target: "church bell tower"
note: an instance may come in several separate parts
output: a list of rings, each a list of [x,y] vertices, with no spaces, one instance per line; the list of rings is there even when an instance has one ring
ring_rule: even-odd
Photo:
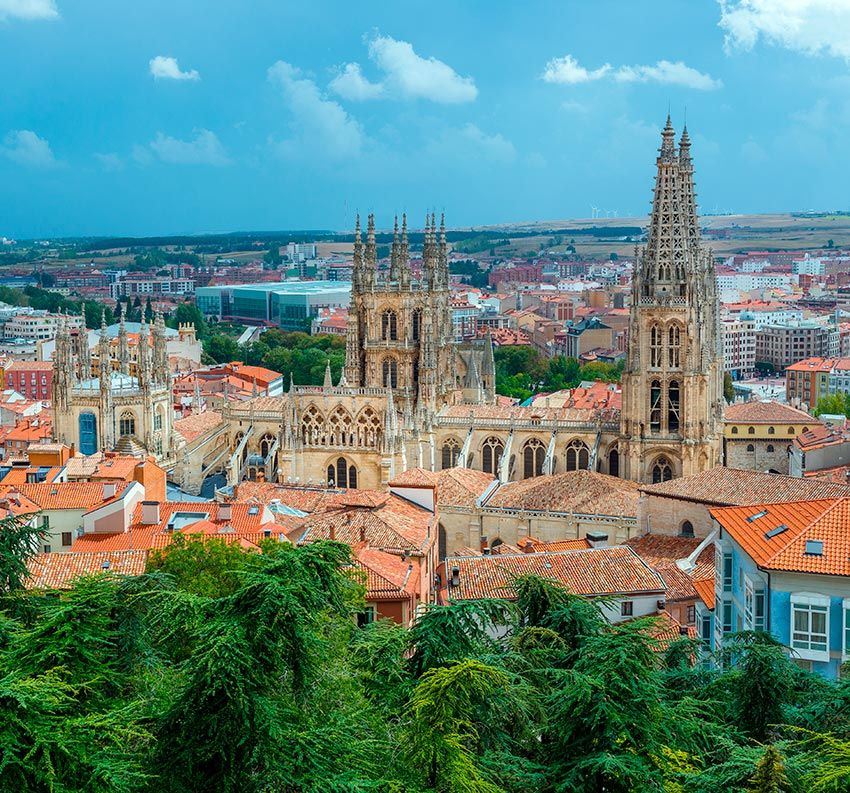
[[[676,148],[674,131],[668,115],[658,159],[652,212],[645,248],[636,251],[632,287],[627,365],[622,377],[621,454],[627,479],[651,483],[699,473],[721,462],[722,394],[722,359],[719,347],[719,316],[715,269],[712,253],[700,245],[689,138],[686,127]]]

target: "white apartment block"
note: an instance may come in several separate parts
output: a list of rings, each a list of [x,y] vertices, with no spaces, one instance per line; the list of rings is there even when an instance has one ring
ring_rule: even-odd
[[[724,363],[724,372],[729,372],[734,381],[749,378],[754,370],[756,358],[756,329],[752,321],[730,318],[721,320],[720,326]]]
[[[3,323],[2,335],[3,339],[27,339],[43,341],[55,338],[58,331],[60,316],[55,314],[33,312],[16,314]],[[70,316],[65,318],[71,328],[79,328],[83,326],[83,318],[78,316]]]
[[[775,288],[789,290],[794,282],[791,275],[782,273],[754,273],[739,272],[735,273],[717,274],[717,285],[719,291],[728,290],[735,290],[743,292],[748,292],[763,289],[770,289]]]

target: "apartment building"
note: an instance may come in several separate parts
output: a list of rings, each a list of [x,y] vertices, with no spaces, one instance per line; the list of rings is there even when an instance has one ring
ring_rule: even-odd
[[[729,372],[733,380],[745,379],[751,376],[754,370],[756,358],[756,334],[755,323],[749,319],[722,319],[720,326],[724,364],[724,371]]]
[[[756,333],[756,362],[769,364],[776,370],[784,369],[799,361],[806,359],[818,357],[822,358],[837,357],[839,350],[839,331],[835,328],[811,322],[804,322],[795,324],[767,324]]]

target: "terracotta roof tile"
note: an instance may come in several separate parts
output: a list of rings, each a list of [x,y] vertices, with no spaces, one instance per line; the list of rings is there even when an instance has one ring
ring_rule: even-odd
[[[639,485],[626,480],[594,472],[580,470],[522,480],[501,485],[487,501],[486,508],[493,508],[610,515],[636,517],[639,498]]]
[[[811,415],[788,405],[773,401],[762,401],[752,400],[746,402],[729,405],[725,408],[724,415],[726,422],[738,423],[761,424],[810,424],[816,421]]]
[[[197,414],[192,414],[174,422],[174,429],[182,435],[187,441],[191,441],[207,432],[222,423],[222,416],[220,412],[208,410]]]
[[[452,576],[452,568],[459,568],[459,585],[448,589],[449,600],[461,600],[491,598],[503,598],[512,599],[515,595],[511,582],[516,575],[531,574],[557,581],[574,593],[586,596],[649,593],[663,593],[665,589],[663,579],[627,546],[616,546],[552,553],[537,553],[512,556],[486,556],[451,558],[446,562],[449,580]]]
[[[387,600],[396,600],[413,596],[417,592],[419,581],[419,565],[403,560],[400,556],[369,547],[354,547],[353,551],[355,567],[364,571],[366,575],[365,583],[367,590],[366,601]]]
[[[850,576],[850,498],[841,498],[751,505],[747,507],[716,508],[709,511],[721,526],[759,566],[765,569],[834,575]]]
[[[100,482],[43,482],[17,485],[17,488],[22,494],[36,503],[44,510],[56,510],[69,509],[85,511],[100,505],[114,497],[104,498],[104,484]],[[123,495],[124,489],[119,486],[116,490],[116,496]]]
[[[730,506],[773,502],[846,497],[850,496],[850,486],[834,484],[829,482],[717,466],[702,473],[687,477],[682,477],[658,484],[641,486],[640,491],[648,494],[701,502],[719,506]]]
[[[69,588],[74,580],[82,576],[108,572],[113,574],[135,576],[144,573],[148,555],[147,550],[125,550],[114,552],[64,553],[37,554],[28,563],[30,575],[25,584],[27,589],[60,589]],[[108,563],[108,569],[104,568],[104,563]]]
[[[709,610],[714,610],[715,606],[715,582],[713,577],[707,578],[694,579],[693,584],[694,588],[698,596],[703,602]]]
[[[694,585],[694,572],[686,572],[676,564],[678,560],[686,559],[696,550],[703,540],[698,538],[687,538],[653,534],[647,534],[627,540],[626,544],[631,548],[654,569],[660,573],[666,584],[666,598],[671,601],[694,600],[698,595]],[[701,552],[697,562],[701,572],[706,564],[713,571],[714,561],[714,545],[709,545]]]

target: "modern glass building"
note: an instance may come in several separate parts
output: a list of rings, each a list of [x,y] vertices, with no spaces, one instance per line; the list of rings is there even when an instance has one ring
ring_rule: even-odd
[[[201,287],[196,290],[196,301],[199,309],[204,315],[226,320],[242,321],[248,324],[272,324],[289,331],[305,329],[305,321],[317,315],[322,308],[348,307],[350,300],[351,282],[329,281],[288,281],[283,282]]]

